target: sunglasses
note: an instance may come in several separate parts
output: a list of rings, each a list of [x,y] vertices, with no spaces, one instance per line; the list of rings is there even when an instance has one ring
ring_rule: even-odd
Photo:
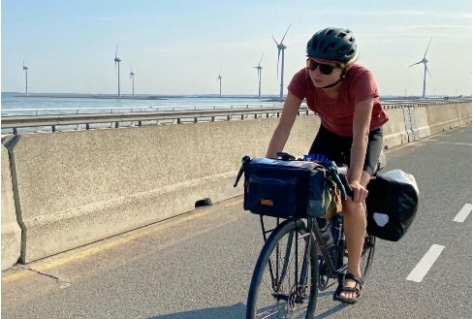
[[[327,64],[320,63],[308,58],[306,61],[306,66],[308,70],[313,71],[314,71],[319,67],[320,72],[325,75],[330,75],[333,71],[333,70],[337,68],[342,68],[339,66],[335,66]]]

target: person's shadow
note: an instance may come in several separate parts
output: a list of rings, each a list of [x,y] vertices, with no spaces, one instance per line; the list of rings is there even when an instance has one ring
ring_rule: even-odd
[[[178,313],[155,316],[146,319],[241,319],[245,318],[246,314],[246,307],[243,303],[239,303],[234,305],[214,308],[208,308]],[[341,310],[348,305],[341,303],[336,306],[322,313],[316,315],[313,319],[321,319],[326,318],[336,313]],[[319,298],[321,298],[328,295],[332,296],[333,292],[328,291],[328,292],[319,293],[318,298],[318,304],[319,302]],[[316,308],[317,314],[318,312],[318,308]]]

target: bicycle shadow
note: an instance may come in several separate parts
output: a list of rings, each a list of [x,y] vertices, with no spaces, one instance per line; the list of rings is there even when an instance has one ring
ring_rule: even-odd
[[[246,309],[246,305],[239,303],[234,305],[221,307],[212,308],[208,308],[177,313],[150,317],[145,319],[240,319],[245,318]]]
[[[239,303],[234,305],[221,307],[212,308],[208,308],[177,313],[162,315],[155,316],[146,318],[147,319],[240,319],[245,318],[246,312],[246,305],[242,303]],[[313,319],[323,319],[335,314],[349,305],[342,303],[314,317]],[[327,296],[331,296],[332,299],[333,292],[327,291],[318,294],[318,299]]]
[[[313,319],[323,319],[335,314],[350,305],[343,303],[339,303],[338,305],[327,310],[326,311],[315,316]],[[320,302],[320,298],[326,297],[330,297],[332,301],[332,297],[334,293],[334,291],[327,291],[325,292],[320,292],[318,295],[318,305]],[[316,312],[318,312],[318,307],[317,305]]]

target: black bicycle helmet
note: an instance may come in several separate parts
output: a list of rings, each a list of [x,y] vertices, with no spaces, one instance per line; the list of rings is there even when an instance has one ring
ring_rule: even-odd
[[[319,31],[314,34],[307,44],[307,55],[311,57],[340,62],[346,64],[354,61],[357,55],[357,47],[354,35],[349,29],[332,27],[330,27]]]

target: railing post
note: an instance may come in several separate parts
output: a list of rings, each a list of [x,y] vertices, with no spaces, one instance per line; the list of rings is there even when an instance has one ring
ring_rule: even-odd
[[[76,130],[79,130],[80,128],[80,124],[77,124],[76,126]],[[76,114],[79,114],[79,110],[76,110]]]

